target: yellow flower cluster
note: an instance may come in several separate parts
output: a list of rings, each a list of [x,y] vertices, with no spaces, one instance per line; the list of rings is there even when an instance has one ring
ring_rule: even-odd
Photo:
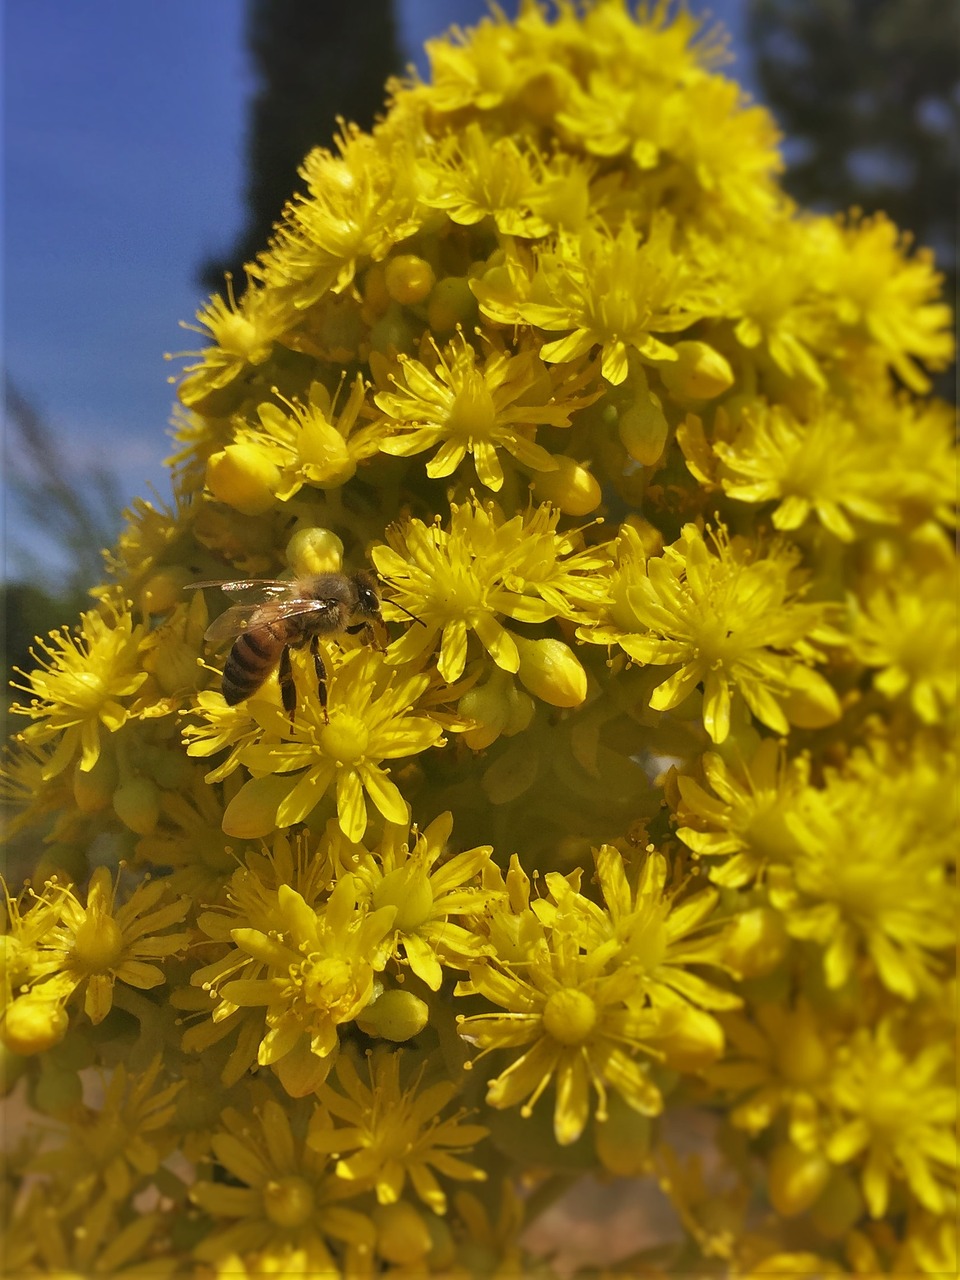
[[[950,412],[928,392],[954,350],[934,264],[882,216],[832,218],[798,210],[781,191],[774,123],[721,73],[723,38],[667,3],[524,1],[514,22],[500,13],[428,45],[432,78],[392,84],[386,113],[370,134],[345,125],[335,148],[305,158],[301,186],[239,294],[214,299],[198,316],[205,342],[182,376],[171,511],[138,502],[79,626],[39,641],[36,669],[18,674],[21,723],[2,775],[19,838],[44,842],[22,890],[5,890],[0,1066],[47,1128],[7,1157],[18,1190],[8,1210],[8,1264],[19,1275],[500,1277],[554,1273],[527,1228],[573,1176],[595,1173],[657,1184],[675,1206],[674,1229],[623,1264],[631,1274],[955,1274],[955,920],[957,568],[951,537],[957,467]],[[676,1141],[681,1117],[703,1149]]]

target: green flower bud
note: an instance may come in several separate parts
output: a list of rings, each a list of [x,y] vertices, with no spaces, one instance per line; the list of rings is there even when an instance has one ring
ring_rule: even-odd
[[[82,1102],[82,1081],[76,1072],[67,1070],[51,1065],[47,1059],[43,1059],[40,1074],[30,1091],[30,1103],[37,1111],[50,1116],[67,1118]]]
[[[811,1212],[811,1222],[819,1233],[832,1240],[843,1240],[866,1210],[864,1200],[854,1177],[844,1170],[834,1168]]]
[[[789,1143],[784,1143],[775,1148],[770,1158],[768,1173],[768,1190],[771,1203],[778,1214],[786,1218],[797,1216],[810,1207],[819,1197],[830,1177],[831,1168],[825,1157],[818,1152],[803,1152]]]
[[[131,777],[120,783],[113,795],[113,808],[118,818],[132,831],[139,835],[144,836],[153,832],[159,819],[160,805],[160,794],[156,784],[151,779],[144,777]]]
[[[117,785],[118,775],[116,760],[111,750],[102,750],[92,769],[83,772],[79,764],[75,767],[73,775],[73,795],[78,808],[82,813],[88,814],[98,812],[109,806]]]
[[[768,907],[756,907],[738,914],[727,934],[725,956],[726,963],[742,977],[758,977],[775,969],[786,953],[788,945],[788,936],[780,914]]]
[[[429,1019],[429,1009],[425,1002],[410,992],[397,987],[384,992],[363,1010],[357,1019],[357,1025],[365,1034],[400,1043],[411,1039],[423,1030]]]
[[[428,302],[427,318],[430,329],[435,335],[446,336],[453,333],[458,325],[466,330],[472,327],[476,321],[478,313],[477,301],[470,289],[467,278],[460,276],[448,276],[439,280],[434,287]]]
[[[373,326],[370,333],[370,342],[373,350],[388,355],[399,352],[412,353],[416,345],[417,332],[411,323],[410,315],[394,302]]]
[[[0,1096],[7,1097],[27,1069],[28,1059],[8,1048],[0,1036]]]
[[[517,689],[510,674],[496,669],[488,681],[467,691],[458,702],[458,714],[477,723],[463,734],[464,742],[474,750],[482,750],[491,745],[501,734],[512,736],[526,728],[534,713],[534,703],[528,696]]]
[[[429,1230],[420,1212],[412,1205],[404,1200],[392,1204],[378,1205],[372,1210],[372,1218],[377,1231],[377,1251],[385,1261],[398,1265],[412,1266],[424,1259],[431,1249],[432,1240]]]

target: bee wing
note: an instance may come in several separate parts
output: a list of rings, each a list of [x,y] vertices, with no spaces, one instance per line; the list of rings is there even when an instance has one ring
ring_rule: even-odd
[[[216,618],[207,629],[204,637],[207,642],[215,645],[235,638],[252,625],[263,626],[279,620],[304,614],[327,611],[330,607],[330,601],[294,596],[290,598],[234,605]],[[291,584],[282,584],[289,588]]]
[[[250,580],[206,580],[188,584],[185,589],[218,588],[227,594],[235,595],[253,592],[257,601],[267,600],[280,595],[289,594],[296,584],[289,581],[262,579],[252,579]]]

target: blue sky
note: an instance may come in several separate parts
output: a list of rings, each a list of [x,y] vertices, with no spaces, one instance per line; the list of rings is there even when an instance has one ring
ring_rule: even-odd
[[[66,458],[103,460],[116,470],[126,499],[146,492],[148,481],[164,492],[172,368],[162,353],[191,347],[196,337],[177,327],[205,301],[196,279],[199,263],[230,245],[242,222],[243,139],[252,78],[244,45],[244,0],[140,0],[5,0],[3,16],[3,356],[8,373],[55,429]],[[424,39],[455,22],[470,24],[486,12],[485,0],[398,0],[398,25],[407,54],[414,61]],[[708,9],[732,31],[738,77],[750,83],[743,48],[744,0],[689,4],[694,11]]]

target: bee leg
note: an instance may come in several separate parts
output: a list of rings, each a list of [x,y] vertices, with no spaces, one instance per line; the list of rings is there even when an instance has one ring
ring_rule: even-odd
[[[361,622],[345,628],[347,634],[354,635],[360,635],[361,643],[371,646],[378,651],[383,651],[383,647],[379,642],[377,635],[371,623],[367,622]]]
[[[291,727],[294,726],[297,695],[288,646],[284,646],[281,653],[278,671],[278,676],[283,707],[290,717]]]
[[[313,657],[318,686],[318,694],[324,721],[329,724],[329,715],[327,709],[327,681],[325,667],[320,653],[319,638],[315,634],[310,641],[310,651]]]

